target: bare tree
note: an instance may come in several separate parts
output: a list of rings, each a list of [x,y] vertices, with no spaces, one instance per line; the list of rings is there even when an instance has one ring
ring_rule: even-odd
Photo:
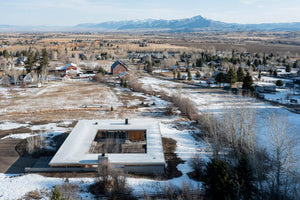
[[[271,117],[269,121],[270,130],[269,130],[272,148],[271,155],[274,162],[275,172],[272,177],[273,179],[272,189],[275,194],[275,198],[280,199],[285,198],[293,187],[297,185],[299,190],[299,180],[298,178],[298,183],[291,184],[294,176],[299,178],[299,167],[296,165],[297,161],[295,154],[295,148],[297,143],[297,139],[290,125],[285,117],[274,112]]]

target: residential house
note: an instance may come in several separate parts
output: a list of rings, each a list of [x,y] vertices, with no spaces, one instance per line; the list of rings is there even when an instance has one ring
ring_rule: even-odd
[[[264,83],[260,82],[262,83],[257,83],[253,84],[256,93],[262,93],[266,92],[264,93],[276,92],[276,85],[273,83]]]
[[[84,171],[96,171],[98,167],[103,161],[104,159],[110,163],[112,167],[123,169],[126,172],[132,173],[157,174],[164,174],[165,166],[166,164],[164,156],[161,135],[160,123],[155,120],[135,119],[131,120],[125,119],[125,121],[121,120],[80,120],[77,124],[51,160],[49,164],[51,167],[51,171]],[[115,138],[112,143],[107,143],[107,141],[112,141],[111,138]],[[49,168],[44,169],[49,171]]]
[[[118,75],[128,71],[128,66],[124,63],[120,61],[116,61],[116,63],[115,61],[111,67],[111,74],[114,75]]]
[[[66,74],[76,76],[80,76],[78,75],[82,73],[82,71],[79,67],[78,68],[76,64],[72,63],[69,63],[63,67],[58,67],[57,66],[56,71],[62,75],[60,76],[64,76]]]

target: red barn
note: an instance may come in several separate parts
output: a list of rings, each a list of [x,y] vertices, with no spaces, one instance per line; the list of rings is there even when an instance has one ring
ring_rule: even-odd
[[[128,67],[125,63],[118,61],[116,61],[111,67],[111,74],[114,75],[119,75],[123,73],[128,71]]]

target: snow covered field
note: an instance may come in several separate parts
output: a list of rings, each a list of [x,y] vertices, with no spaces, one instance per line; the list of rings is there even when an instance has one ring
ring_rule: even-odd
[[[0,199],[8,200],[13,199],[20,198],[27,193],[34,190],[51,190],[53,186],[62,184],[62,178],[49,178],[34,174],[23,175],[23,174],[18,175],[8,174],[0,174]],[[196,153],[196,152],[201,153],[205,156],[204,152],[199,152],[199,148],[205,149],[207,145],[203,142],[196,142],[191,135],[191,131],[200,131],[198,130],[190,130],[189,125],[190,122],[179,122],[184,129],[179,131],[175,126],[174,119],[170,120],[161,120],[161,128],[162,136],[172,138],[177,141],[177,147],[176,152],[180,158],[186,161]],[[190,179],[187,175],[188,172],[192,171],[187,162],[186,162],[177,166],[179,170],[184,174],[180,177],[165,181],[160,181],[141,178],[128,178],[128,184],[134,188],[135,195],[143,195],[145,192],[151,194],[163,185],[173,184],[177,186],[181,186],[183,182],[196,187],[198,183]],[[87,186],[93,182],[93,179],[89,178],[70,178],[70,183],[79,184],[83,191],[81,191],[79,195],[91,199],[91,194],[86,192]],[[16,137],[21,138],[28,136],[26,133],[21,135],[16,135]],[[18,186],[18,192],[10,192]],[[55,127],[52,131],[59,131]],[[16,123],[13,127],[17,127]]]
[[[169,93],[181,93],[182,96],[188,97],[196,103],[201,114],[207,112],[219,115],[223,113],[225,109],[242,105],[246,105],[247,107],[255,110],[256,116],[255,116],[257,124],[257,142],[261,145],[266,148],[270,148],[270,137],[269,132],[271,124],[268,121],[274,112],[285,119],[289,125],[290,130],[289,134],[294,134],[298,141],[300,141],[300,115],[289,111],[279,106],[274,106],[269,103],[264,102],[253,98],[247,97],[243,97],[232,95],[218,89],[208,92],[204,89],[189,85],[176,83],[171,81],[163,80],[158,79],[150,77],[145,77],[140,80],[144,85],[145,88],[147,85],[151,85],[153,89],[159,91],[161,90],[166,91]],[[298,166],[300,166],[300,142],[295,150],[296,155],[298,159]]]
[[[258,123],[257,131],[258,130],[257,138],[260,145],[264,145],[266,148],[270,148],[270,138],[267,132],[270,127],[268,127],[267,119],[275,112],[282,116],[286,117],[294,133],[298,133],[297,138],[300,139],[300,115],[291,112],[281,107],[276,106],[251,98],[231,95],[217,88],[214,90],[208,90],[194,86],[149,77],[145,77],[139,80],[145,88],[150,87],[155,91],[165,91],[169,93],[177,93],[189,98],[195,102],[200,113],[212,113],[219,117],[228,107],[242,105],[246,105],[250,108],[256,110],[256,120]],[[103,103],[116,106],[124,105],[124,101],[127,101],[127,106],[133,106],[140,105],[141,101],[149,105],[155,102],[155,105],[149,107],[139,107],[137,113],[133,112],[130,116],[136,116],[141,117],[138,112],[148,109],[154,112],[167,106],[169,103],[156,97],[145,95],[141,93],[136,93],[123,88],[115,88],[113,93],[104,87],[108,92],[103,95],[99,89],[99,98],[85,94],[88,97],[81,97],[78,99],[71,99],[63,98],[54,103],[54,106],[68,107],[69,106],[77,106],[83,104],[98,104]],[[197,132],[201,131],[191,127],[190,122],[180,121],[179,117],[174,117],[167,119],[167,116],[155,116],[157,120],[161,120],[161,132],[163,137],[171,138],[177,141],[177,147],[175,152],[182,160],[186,161],[196,153],[200,153],[207,160],[209,156],[205,150],[209,146],[203,141],[196,141],[192,136],[192,131]],[[20,175],[0,174],[0,199],[15,199],[20,198],[28,192],[38,189],[42,189],[51,190],[53,186],[62,184],[62,178],[49,178],[34,174]],[[138,195],[142,195],[145,193],[152,193],[165,184],[173,184],[179,186],[184,182],[196,187],[198,183],[190,179],[187,175],[188,172],[192,171],[187,162],[176,166],[184,174],[180,177],[169,180],[163,181],[141,178],[128,178],[127,180],[130,186],[134,189],[134,193]],[[3,120],[0,124],[0,130],[7,130],[25,127],[34,130],[42,130],[47,133],[56,133],[68,131],[71,129],[66,127],[72,122],[70,121],[60,125],[53,123],[32,126],[28,123],[19,123]],[[92,199],[92,195],[86,192],[88,185],[94,181],[90,178],[70,178],[71,183],[79,184],[81,188],[79,195],[84,199]],[[59,91],[56,86],[42,89],[33,89],[33,95],[41,96]],[[14,134],[6,137],[23,138],[31,136],[30,133],[18,134]],[[131,93],[130,100],[121,101],[121,95],[125,92]],[[11,95],[6,93],[0,100],[7,103]],[[58,83],[58,89],[69,85],[65,83]],[[296,153],[300,161],[300,149],[298,144]],[[4,112],[6,106],[2,106],[0,112]],[[0,92],[4,93],[9,92],[2,89]],[[21,95],[25,96],[32,93],[23,94],[19,91]],[[28,109],[34,104],[29,104]],[[13,188],[19,188],[17,192]],[[176,127],[179,123],[181,128]],[[77,92],[73,90],[69,92]],[[64,102],[62,106],[60,102]],[[75,87],[69,86],[73,89]]]

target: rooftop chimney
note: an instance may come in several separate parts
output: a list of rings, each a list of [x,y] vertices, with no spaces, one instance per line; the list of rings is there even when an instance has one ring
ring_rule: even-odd
[[[125,119],[125,124],[128,125],[128,119]]]

